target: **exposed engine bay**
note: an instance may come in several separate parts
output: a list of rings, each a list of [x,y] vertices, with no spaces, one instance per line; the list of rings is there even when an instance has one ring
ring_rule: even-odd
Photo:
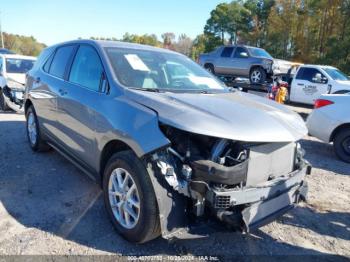
[[[218,138],[186,132],[166,125],[160,125],[161,130],[171,142],[170,146],[151,155],[155,167],[173,189],[190,200],[190,212],[196,217],[213,216],[230,227],[239,227],[247,231],[254,227],[258,227],[269,222],[272,217],[285,212],[301,199],[306,199],[307,187],[304,177],[306,173],[310,173],[311,168],[303,159],[303,152],[298,143],[293,142],[271,143],[251,143]]]

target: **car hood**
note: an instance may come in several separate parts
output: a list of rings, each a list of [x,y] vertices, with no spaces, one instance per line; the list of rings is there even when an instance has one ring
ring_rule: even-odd
[[[236,91],[237,92],[209,94],[187,93],[156,93],[131,89],[127,89],[125,94],[128,98],[153,110],[157,113],[161,123],[189,132],[216,137],[249,142],[281,142],[294,141],[298,140],[307,134],[307,129],[301,117],[284,106],[257,96]]]
[[[350,81],[349,80],[345,81],[339,80],[335,80],[337,84],[347,89],[350,89]]]

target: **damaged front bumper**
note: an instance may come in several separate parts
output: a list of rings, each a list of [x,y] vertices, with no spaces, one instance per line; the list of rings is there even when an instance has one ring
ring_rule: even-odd
[[[14,88],[4,87],[3,90],[4,101],[8,107],[9,107],[13,110],[19,113],[23,113],[24,111],[24,88]]]
[[[287,176],[280,177],[274,180],[266,182],[266,183],[258,187],[254,187],[237,190],[226,191],[222,192],[214,190],[207,192],[207,199],[218,211],[222,209],[228,209],[240,206],[241,208],[241,218],[244,223],[244,229],[248,232],[255,228],[260,227],[268,223],[285,213],[301,200],[307,198],[307,184],[305,180],[305,175],[311,171],[309,166],[306,166],[299,170],[293,172]],[[220,214],[219,218],[223,221],[229,223],[233,220],[236,225],[237,221],[229,216],[237,216],[238,215],[229,213]]]

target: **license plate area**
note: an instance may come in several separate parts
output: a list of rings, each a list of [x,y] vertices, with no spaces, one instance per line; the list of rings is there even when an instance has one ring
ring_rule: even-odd
[[[296,202],[296,195],[297,189],[295,189],[280,195],[280,196],[274,198],[266,201],[260,202],[255,203],[250,206],[246,208],[242,211],[242,217],[245,224],[246,230],[248,232],[255,228],[257,228],[267,224],[274,220],[278,217],[282,215],[294,207],[294,203]]]

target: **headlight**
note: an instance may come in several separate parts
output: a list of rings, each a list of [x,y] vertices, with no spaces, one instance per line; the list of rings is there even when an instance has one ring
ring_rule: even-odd
[[[264,67],[268,68],[272,66],[272,61],[268,60],[263,60],[263,63]]]
[[[25,86],[15,81],[11,80],[7,80],[7,86],[11,89],[23,89],[24,87]]]

